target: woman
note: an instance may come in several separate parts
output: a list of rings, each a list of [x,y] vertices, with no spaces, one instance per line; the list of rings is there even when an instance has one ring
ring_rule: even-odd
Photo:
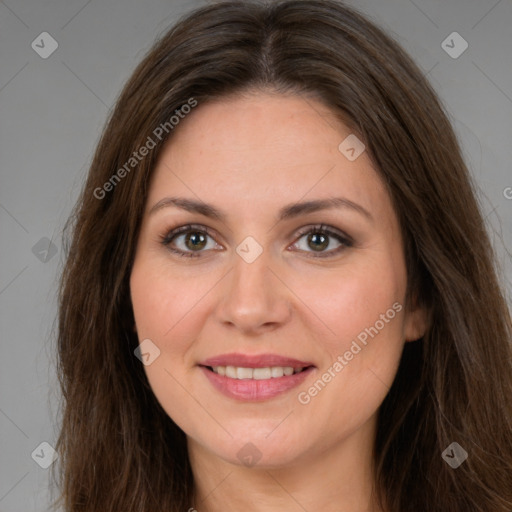
[[[459,145],[440,102],[418,68],[396,43],[358,12],[337,2],[309,0],[271,3],[227,2],[205,7],[186,16],[153,47],[125,86],[102,136],[74,215],[73,233],[60,296],[59,368],[64,399],[62,426],[59,439],[61,500],[66,511],[174,511],[265,510],[503,512],[512,510],[511,320],[494,268],[494,256]]]

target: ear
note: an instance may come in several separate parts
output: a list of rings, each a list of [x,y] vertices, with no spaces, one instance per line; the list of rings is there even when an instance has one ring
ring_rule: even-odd
[[[411,307],[407,309],[405,313],[404,330],[404,334],[406,342],[415,341],[424,336],[429,324],[428,318],[429,316],[426,307],[419,305],[416,297],[414,297],[413,304]]]

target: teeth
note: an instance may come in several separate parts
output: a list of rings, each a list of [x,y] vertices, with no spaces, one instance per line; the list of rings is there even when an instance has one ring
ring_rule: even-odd
[[[238,379],[249,379],[253,377],[253,370],[249,368],[236,367],[236,375]]]
[[[272,377],[272,373],[271,368],[266,367],[264,368],[255,368],[252,372],[252,378],[256,380],[270,379]]]
[[[301,372],[304,369],[300,367],[295,368],[291,367],[275,367],[255,368],[251,368],[228,366],[216,366],[212,368],[214,372],[220,375],[239,380],[248,379],[260,380],[273,378],[277,378],[290,375]]]
[[[231,366],[226,366],[225,369],[225,376],[231,378],[237,379],[237,371],[235,367]],[[215,367],[214,370],[215,372]]]
[[[281,367],[272,367],[271,370],[271,377],[274,378],[278,378],[283,376],[284,374],[284,369]]]

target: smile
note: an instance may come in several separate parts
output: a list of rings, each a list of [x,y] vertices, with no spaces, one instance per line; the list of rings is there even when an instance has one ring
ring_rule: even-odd
[[[294,368],[290,366],[282,367],[284,366],[278,366],[258,368],[253,368],[229,366],[217,366],[213,367],[208,367],[215,373],[233,379],[237,379],[241,380],[245,379],[262,380],[287,376],[302,372],[306,368],[300,367]]]
[[[274,354],[249,355],[243,354],[226,354],[202,361],[198,366],[213,388],[225,396],[240,401],[258,402],[270,399],[283,394],[302,384],[305,379],[316,370],[316,366],[309,362],[303,361]]]

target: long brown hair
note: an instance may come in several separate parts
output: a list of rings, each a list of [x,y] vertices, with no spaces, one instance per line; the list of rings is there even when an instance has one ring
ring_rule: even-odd
[[[408,274],[407,304],[422,303],[429,313],[430,326],[421,340],[406,344],[395,381],[381,407],[374,452],[376,479],[383,506],[394,512],[511,512],[512,504],[512,328],[509,310],[497,277],[496,258],[491,247],[470,176],[445,109],[421,71],[397,43],[355,9],[331,0],[292,0],[266,4],[254,2],[222,2],[196,10],[179,21],[148,53],[123,89],[100,140],[83,190],[66,230],[73,229],[61,283],[58,344],[58,369],[63,396],[61,429],[58,441],[60,502],[68,512],[165,512],[189,510],[194,483],[186,449],[186,437],[156,401],[134,349],[138,346],[129,294],[129,279],[150,177],[165,140],[172,140],[171,117],[193,98],[198,104],[253,89],[314,97],[324,102],[363,141],[376,171],[384,178],[401,226]],[[454,441],[468,452],[467,461],[453,470],[440,455]],[[147,143],[149,136],[157,145],[133,165],[133,153]],[[155,136],[156,127],[167,126],[162,141]]]

